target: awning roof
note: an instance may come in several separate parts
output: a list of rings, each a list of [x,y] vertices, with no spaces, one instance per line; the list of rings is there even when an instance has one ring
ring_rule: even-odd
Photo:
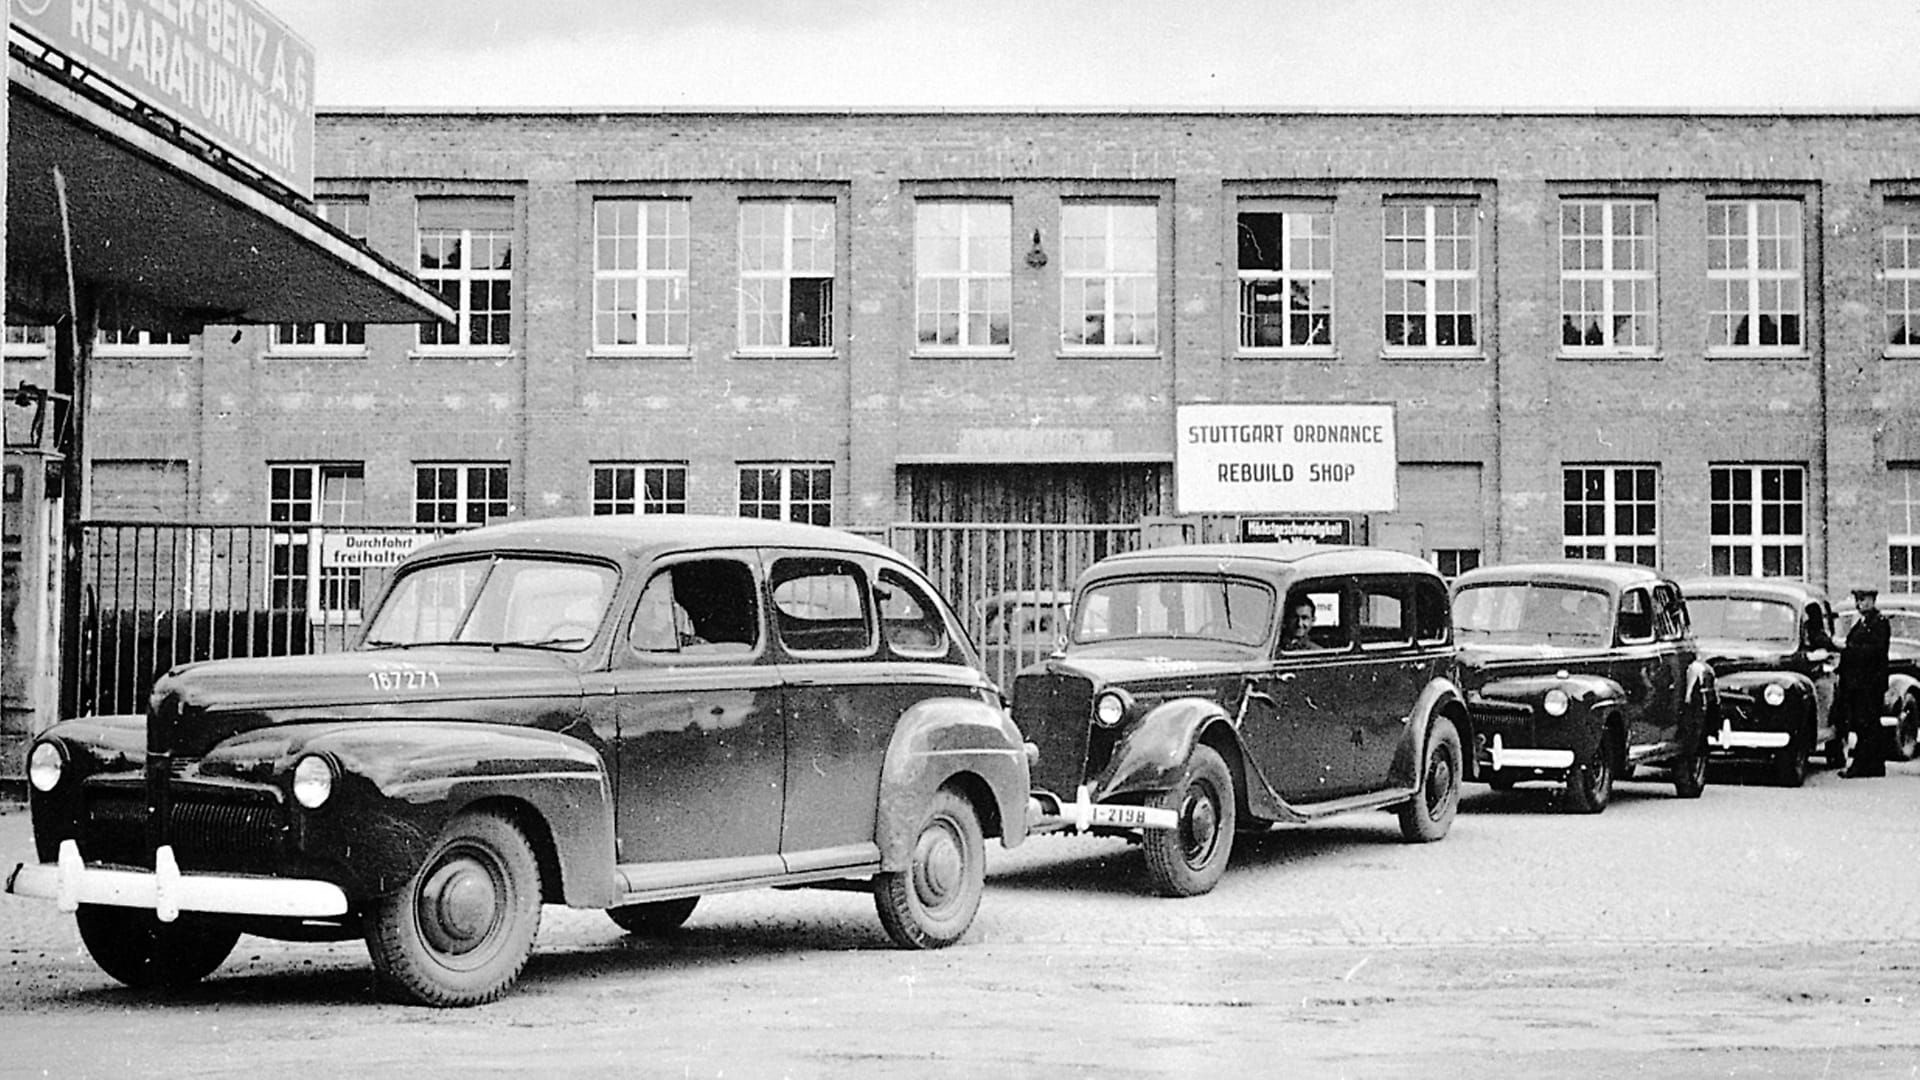
[[[101,291],[145,328],[197,331],[206,323],[230,324],[329,321],[399,323],[455,318],[435,295],[410,274],[313,216],[294,198],[220,160],[197,141],[143,117],[105,93],[76,85],[27,51],[10,45],[7,153],[7,319],[14,323],[50,323],[68,311],[60,212],[54,179],[56,166],[66,181],[75,278]]]

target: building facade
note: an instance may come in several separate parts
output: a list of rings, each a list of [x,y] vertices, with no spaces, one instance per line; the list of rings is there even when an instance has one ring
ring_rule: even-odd
[[[1175,407],[1195,403],[1390,403],[1399,473],[1394,510],[1351,516],[1355,539],[1424,553],[1448,573],[1480,563],[1566,555],[1648,561],[1678,575],[1709,572],[1801,577],[1830,586],[1920,587],[1920,115],[1308,114],[1205,112],[500,112],[364,110],[318,116],[317,193],[324,215],[436,288],[460,321],[416,327],[323,324],[220,330],[174,341],[122,326],[95,349],[92,515],[212,521],[447,523],[578,513],[702,512],[785,517],[866,529],[907,521],[1120,523],[1177,519]],[[13,330],[9,362],[33,363],[32,331]]]

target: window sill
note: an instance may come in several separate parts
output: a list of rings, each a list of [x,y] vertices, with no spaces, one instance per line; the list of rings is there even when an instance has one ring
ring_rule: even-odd
[[[691,349],[686,347],[658,348],[608,348],[602,347],[591,350],[587,355],[591,360],[668,360],[683,361],[692,359]]]
[[[1811,352],[1803,348],[1782,350],[1708,350],[1705,354],[1705,359],[1712,361],[1752,361],[1756,360],[1795,361],[1811,360],[1812,356]]]
[[[1155,347],[1154,349],[1130,349],[1126,350],[1114,349],[1095,350],[1091,349],[1061,349],[1056,354],[1056,359],[1069,360],[1162,360],[1164,355]]]
[[[132,360],[189,358],[192,354],[191,346],[174,345],[172,346],[95,346],[92,355],[100,359],[128,359]]]
[[[1011,348],[993,348],[962,348],[950,349],[918,348],[909,353],[909,360],[921,361],[962,360],[1011,361],[1017,357]]]
[[[503,348],[496,347],[484,348],[454,347],[440,348],[417,347],[409,351],[408,357],[412,360],[488,360],[495,361],[514,358],[516,354],[511,346]]]
[[[1566,362],[1598,362],[1605,363],[1659,361],[1664,360],[1664,355],[1657,352],[1635,352],[1600,350],[1588,351],[1571,351],[1563,349],[1557,356],[1558,360]]]
[[[811,359],[838,359],[837,349],[829,348],[762,348],[736,349],[730,355],[733,360],[788,360]]]
[[[302,361],[319,360],[360,360],[368,358],[368,350],[363,346],[333,347],[306,347],[293,346],[267,349],[265,359]]]
[[[1253,362],[1278,361],[1337,362],[1340,358],[1338,351],[1333,349],[1274,349],[1242,348],[1234,354],[1233,359]]]
[[[1920,360],[1920,348],[1909,346],[1891,347],[1883,350],[1882,358],[1887,360],[1902,361],[1909,361]]]
[[[1392,349],[1382,351],[1379,358],[1384,361],[1395,362],[1407,361],[1424,363],[1449,362],[1484,363],[1488,360],[1487,354],[1479,349],[1461,350],[1420,350]]]

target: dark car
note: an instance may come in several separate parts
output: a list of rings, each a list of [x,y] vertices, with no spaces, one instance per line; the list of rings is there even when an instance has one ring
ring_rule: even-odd
[[[1879,595],[1877,605],[1890,622],[1889,679],[1880,719],[1883,726],[1893,729],[1894,749],[1902,759],[1911,760],[1920,755],[1920,594],[1899,593]],[[1839,616],[1839,626],[1834,635],[1836,643],[1844,643],[1845,633],[1857,619],[1857,612],[1849,611]]]
[[[1444,583],[1429,564],[1412,556],[1370,549],[1263,544],[1221,544],[1162,548],[1112,556],[1087,569],[1077,584],[1064,652],[1018,674],[1013,691],[1015,722],[1040,749],[1034,772],[1034,831],[1070,829],[1130,835],[1143,844],[1148,882],[1163,895],[1206,893],[1225,871],[1236,833],[1353,810],[1396,809],[1406,838],[1428,842],[1445,836],[1456,811],[1462,765],[1458,728],[1465,718],[1464,701],[1450,680],[1453,652]]]
[[[619,926],[643,935],[678,927],[704,894],[761,886],[870,887],[887,933],[902,947],[946,946],[967,931],[983,891],[984,836],[1013,846],[1026,836],[1028,753],[948,606],[915,568],[888,548],[827,528],[727,518],[600,518],[524,522],[480,529],[427,545],[396,569],[354,650],[333,655],[210,662],[173,669],[155,688],[150,715],[71,720],[42,735],[30,749],[31,810],[40,864],[17,868],[8,889],[75,908],[83,941],[108,974],[134,986],[187,984],[217,968],[242,932],[301,940],[364,937],[382,981],[402,998],[439,1006],[481,1003],[505,993],[528,958],[543,902],[606,909]]]
[[[1824,591],[1804,583],[1780,578],[1722,577],[1685,581],[1680,584],[1703,659],[1714,669],[1721,724],[1709,738],[1716,758],[1765,761],[1775,783],[1798,787],[1807,777],[1810,756],[1818,751],[1833,768],[1844,764],[1846,741],[1830,719],[1838,654],[1830,647],[1834,616]]]
[[[988,674],[1002,689],[1010,689],[1014,677],[1020,669],[1050,655],[1063,639],[1072,595],[1069,590],[1029,589],[997,593],[978,602],[982,631],[979,648]]]
[[[1501,790],[1534,778],[1563,781],[1569,810],[1598,814],[1610,801],[1614,781],[1645,765],[1669,768],[1679,797],[1697,798],[1705,788],[1710,734],[1719,727],[1714,672],[1699,656],[1682,593],[1676,584],[1644,566],[1581,559],[1483,567],[1461,574],[1453,584],[1453,617],[1459,642],[1459,678],[1470,708],[1470,777]]]

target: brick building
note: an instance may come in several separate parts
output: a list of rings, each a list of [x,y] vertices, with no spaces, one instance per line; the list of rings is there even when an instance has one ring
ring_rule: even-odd
[[[1292,114],[1243,112],[353,111],[318,117],[318,200],[328,218],[437,287],[462,321],[426,327],[325,325],[223,330],[169,342],[131,329],[96,350],[93,514],[212,521],[436,522],[596,512],[770,513],[868,529],[903,521],[1132,522],[1176,517],[1174,407],[1188,403],[1384,402],[1394,406],[1399,467],[1395,510],[1351,516],[1356,538],[1424,552],[1443,568],[1567,553],[1655,562],[1678,575],[1710,571],[1801,576],[1830,585],[1920,589],[1920,120],[1915,114]],[[13,360],[31,361],[31,333],[15,330]]]

